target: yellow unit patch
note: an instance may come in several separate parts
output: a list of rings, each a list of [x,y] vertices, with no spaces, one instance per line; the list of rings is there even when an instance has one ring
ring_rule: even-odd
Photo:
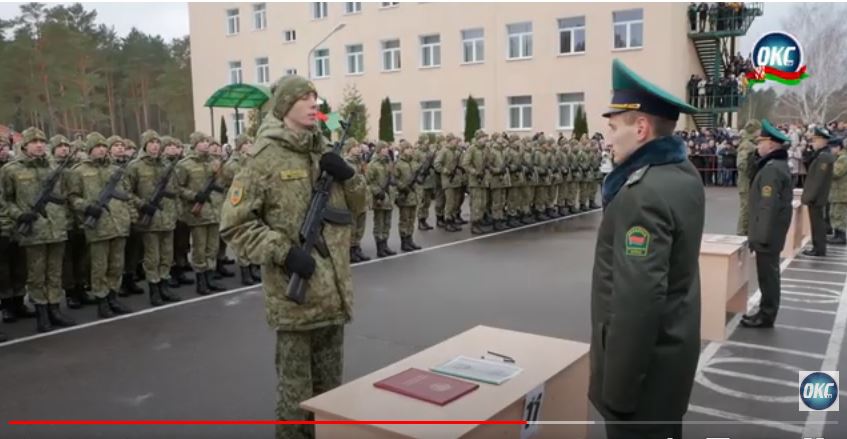
[[[238,205],[241,201],[244,193],[243,187],[239,181],[234,181],[230,189],[229,196],[230,205],[234,206]]]
[[[289,180],[302,179],[308,177],[308,171],[304,169],[291,169],[285,170],[280,171],[280,176],[283,181]]]
[[[761,196],[767,198],[772,196],[772,187],[768,185],[766,185],[762,187]]]

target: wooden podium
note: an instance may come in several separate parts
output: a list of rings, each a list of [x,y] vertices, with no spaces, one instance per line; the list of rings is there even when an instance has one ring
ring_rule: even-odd
[[[795,256],[811,239],[811,224],[809,214],[808,206],[802,204],[801,200],[803,189],[794,189],[793,193],[792,212],[791,224],[787,233],[785,245],[781,254],[782,258],[789,258]]]
[[[699,259],[701,287],[701,340],[721,341],[726,339],[726,313],[747,312],[748,288],[751,257],[747,244],[747,238],[743,236],[703,234]]]
[[[589,370],[589,344],[483,326],[478,326],[398,362],[301,403],[302,408],[314,413],[315,420],[354,420],[358,421],[415,420],[425,421],[440,420],[524,420],[525,396],[543,385],[543,396],[538,420],[588,422],[588,405],[587,394]],[[501,385],[479,383],[478,389],[442,407],[374,387],[374,383],[412,367],[427,370],[460,355],[478,358],[489,351],[512,357],[523,372]],[[349,439],[372,438],[520,438],[525,425],[467,425],[401,424],[361,425],[316,425],[316,437],[322,439],[330,438]],[[539,429],[532,438],[587,438],[587,424],[563,425],[535,425]]]

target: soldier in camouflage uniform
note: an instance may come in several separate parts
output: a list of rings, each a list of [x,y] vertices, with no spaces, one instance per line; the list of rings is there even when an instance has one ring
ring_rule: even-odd
[[[554,146],[553,150],[558,160],[558,167],[561,177],[557,189],[557,203],[556,207],[560,216],[565,216],[570,214],[570,170],[569,155],[566,148],[566,138],[560,137],[558,141]]]
[[[226,162],[221,172],[221,176],[222,186],[225,192],[228,191],[235,176],[244,165],[249,158],[248,153],[253,144],[252,138],[245,134],[240,134],[235,141],[235,149],[230,157]],[[235,260],[239,268],[242,284],[246,286],[252,285],[261,282],[261,277],[259,265],[251,264],[243,255],[236,255]],[[222,244],[223,256],[220,250],[218,259],[219,267],[223,266],[221,263],[225,253],[226,246]]]
[[[129,194],[133,208],[139,212],[141,218],[148,218],[146,223],[138,223],[137,227],[143,243],[143,257],[142,264],[148,284],[149,299],[152,306],[159,306],[166,302],[176,302],[182,299],[169,289],[170,268],[173,261],[173,234],[176,224],[177,211],[176,186],[172,170],[170,175],[166,175],[171,163],[162,150],[162,142],[157,132],[148,129],[141,136],[142,151],[139,157],[129,164],[126,175],[129,187]],[[161,182],[165,182],[165,192],[170,195],[161,199],[159,205],[151,204],[152,199]],[[176,152],[174,148],[172,139],[167,139],[173,161]]]
[[[221,193],[225,194],[228,189],[228,185],[223,174],[224,160],[223,153],[223,149],[220,143],[210,137],[209,150],[209,155],[212,157],[213,169],[218,176],[215,183],[224,190]],[[217,253],[215,258],[214,279],[218,279],[234,277],[234,273],[225,268],[227,264],[234,262],[234,260],[228,259],[226,255],[227,251],[226,243],[219,237],[219,241],[217,249]]]
[[[191,246],[190,239],[190,229],[186,223],[182,220],[184,203],[180,202],[177,206],[178,217],[174,234],[174,263],[171,269],[171,275],[170,288],[178,288],[183,285],[195,285],[195,280],[185,274],[192,270],[188,260],[188,255]],[[190,147],[190,145],[186,145],[177,139],[174,139],[178,153],[177,160],[181,160],[185,157],[185,153]]]
[[[742,139],[737,151],[737,184],[739,193],[740,207],[737,228],[737,234],[743,236],[747,236],[748,232],[748,213],[749,189],[750,183],[755,172],[756,158],[756,139],[759,135],[761,131],[761,122],[758,120],[750,120],[745,125],[742,132]]]
[[[546,150],[544,144],[544,138],[534,140],[533,155],[533,165],[538,176],[537,182],[534,189],[533,204],[536,220],[541,221],[552,219],[547,215],[548,197],[551,176],[549,170],[549,154]]]
[[[450,137],[442,148],[438,151],[434,164],[434,168],[441,178],[441,186],[444,192],[445,203],[443,213],[444,226],[446,231],[451,232],[457,232],[462,230],[461,226],[456,222],[456,217],[460,216],[459,191],[462,190],[462,176],[463,172],[460,168],[460,156],[461,152],[458,148],[458,139],[449,134]]]
[[[506,148],[504,154],[504,162],[509,172],[510,184],[506,194],[507,203],[507,226],[511,228],[522,226],[521,219],[523,203],[522,197],[524,188],[526,184],[526,177],[522,160],[519,143],[508,140],[508,138],[504,136],[502,141],[506,143]]]
[[[591,167],[591,155],[588,136],[584,133],[579,142],[578,151],[579,151],[577,159],[582,173],[582,177],[579,184],[579,200],[580,210],[584,212],[589,210],[589,201],[591,197],[591,184],[593,183],[594,177]]]
[[[436,227],[441,228],[446,228],[446,222],[444,218],[444,213],[446,202],[446,193],[442,183],[443,180],[441,175],[435,165],[435,160],[433,160],[433,171],[435,182],[435,192],[434,196],[435,200]],[[433,153],[436,159],[441,151],[445,148],[446,144],[444,137],[440,134],[436,136],[429,135],[429,139],[433,142]]]
[[[24,305],[24,300],[27,273],[25,263],[25,253],[14,238],[13,234],[15,219],[8,216],[5,207],[5,199],[2,195],[4,189],[2,185],[4,179],[3,174],[8,164],[16,159],[12,155],[11,144],[4,138],[0,138],[0,254],[5,255],[0,261],[0,303],[2,303],[2,321],[8,323],[14,322],[21,318],[30,318],[36,315]]]
[[[112,198],[108,204],[108,209],[101,208],[96,202],[102,190],[112,175],[118,171],[118,166],[112,163],[107,154],[107,141],[100,133],[92,132],[87,136],[86,143],[88,158],[76,165],[69,176],[67,187],[68,193],[68,201],[82,223],[88,218],[96,219],[96,224],[91,228],[85,228],[86,241],[88,242],[91,261],[91,281],[92,295],[98,299],[98,317],[109,318],[117,314],[128,313],[132,311],[117,299],[117,291],[121,285],[121,279],[124,269],[126,240],[129,235],[132,218],[136,216],[128,202]],[[126,194],[128,188],[125,177],[115,189]]]
[[[26,290],[30,298],[36,305],[37,331],[44,332],[52,330],[53,326],[65,327],[75,325],[74,321],[60,312],[60,304],[64,297],[61,282],[64,247],[67,236],[67,210],[64,204],[48,203],[45,209],[46,216],[31,210],[32,204],[47,178],[56,167],[47,157],[46,146],[47,139],[43,132],[35,128],[28,128],[22,133],[21,156],[3,167],[1,185],[3,193],[5,216],[12,222],[13,237],[25,251],[27,264]],[[21,311],[24,306],[22,295],[11,299],[11,306],[17,317],[27,316]],[[62,181],[58,181],[52,191],[58,198],[63,195]],[[31,224],[31,231],[26,234],[18,233],[17,226],[22,224]]]
[[[545,137],[544,147],[547,152],[549,159],[550,186],[548,188],[548,199],[547,216],[551,218],[557,218],[561,216],[558,206],[558,202],[559,197],[565,194],[559,194],[558,189],[563,180],[561,168],[561,158],[556,147],[555,139],[551,137]]]
[[[206,295],[216,291],[225,289],[214,281],[213,273],[217,260],[219,241],[219,215],[223,197],[222,193],[211,191],[208,195],[201,192],[210,178],[216,178],[217,169],[213,158],[209,153],[209,145],[213,140],[203,133],[195,132],[190,137],[193,151],[187,154],[178,164],[176,168],[177,185],[179,186],[179,195],[182,201],[181,218],[190,228],[191,240],[191,264],[195,272],[196,280],[196,291],[198,295]]]
[[[590,143],[590,171],[593,177],[587,186],[588,190],[588,196],[587,201],[589,209],[597,209],[600,207],[596,202],[596,197],[603,177],[600,169],[602,158],[600,151],[600,145],[597,141],[593,140]]]
[[[505,213],[507,197],[507,193],[511,185],[511,175],[505,160],[506,155],[502,141],[498,135],[497,139],[492,141],[488,151],[491,158],[491,167],[489,179],[490,195],[490,207],[491,217],[494,222],[494,230],[498,231],[505,230],[509,227],[506,222],[505,217]]]
[[[422,249],[414,241],[413,236],[415,228],[415,222],[418,203],[418,183],[415,178],[419,165],[415,158],[415,152],[412,146],[404,140],[400,142],[401,151],[399,159],[395,165],[397,192],[396,204],[399,208],[399,232],[401,239],[401,251],[408,252]]]
[[[531,143],[527,138],[523,138],[516,141],[520,146],[521,162],[525,183],[522,188],[521,197],[521,206],[520,210],[522,215],[521,222],[526,225],[531,224],[535,222],[534,205],[534,196],[535,188],[538,183],[538,176],[534,164],[534,151]]]
[[[837,158],[833,164],[832,183],[829,195],[830,211],[830,219],[833,229],[833,237],[827,240],[827,244],[839,245],[843,245],[847,244],[847,153],[844,148],[847,144],[847,139],[833,139],[830,143],[833,155]]]
[[[228,194],[221,218],[222,235],[238,254],[246,254],[248,259],[262,264],[268,323],[277,333],[276,359],[278,402],[276,413],[279,420],[308,420],[310,415],[298,406],[302,401],[340,385],[342,376],[343,325],[350,321],[352,314],[352,275],[349,261],[350,225],[324,224],[322,234],[329,254],[321,256],[316,249],[309,254],[299,247],[299,230],[310,203],[314,179],[323,170],[336,181],[331,185],[329,204],[337,209],[348,209],[352,212],[364,210],[366,188],[359,179],[353,179],[355,172],[340,156],[330,152],[315,120],[317,94],[312,83],[300,76],[283,77],[274,88],[271,113],[262,122],[251,154],[252,158],[236,177]],[[305,302],[299,305],[287,299],[285,295],[290,273],[298,273],[305,281]],[[277,425],[276,438],[297,439],[314,437],[314,427],[310,425]]]
[[[577,142],[572,139],[566,142],[565,147],[569,170],[567,182],[567,201],[570,213],[573,214],[580,212],[580,199],[579,182],[582,177],[582,172],[578,164],[579,153],[577,149]]]
[[[492,164],[490,154],[488,150],[488,135],[482,130],[477,130],[469,148],[462,156],[461,167],[467,171],[470,200],[470,210],[471,234],[478,234],[487,233],[492,230],[491,225],[486,220],[486,212],[488,204],[490,171]]]
[[[392,213],[397,193],[396,188],[396,179],[394,175],[394,165],[391,160],[389,144],[383,141],[379,141],[376,147],[368,167],[366,176],[372,198],[373,222],[373,232],[377,249],[377,258],[395,255],[395,251],[389,247],[387,242],[390,236]]]
[[[416,159],[418,166],[422,166],[427,165],[427,168],[422,170],[421,175],[422,182],[419,186],[418,227],[419,230],[426,231],[434,229],[427,222],[432,201],[437,198],[436,193],[440,188],[439,178],[433,167],[436,151],[434,146],[430,146],[428,142],[428,137],[422,136],[418,144]]]
[[[370,191],[367,191],[365,203],[359,206],[359,210],[351,211],[352,219],[350,251],[350,263],[365,262],[372,259],[365,255],[361,247],[361,242],[365,234],[367,214],[367,210],[371,203],[370,196]],[[349,138],[344,147],[345,159],[349,166],[355,170],[355,174],[353,178],[357,180],[356,182],[350,182],[366,187],[367,181],[366,175],[367,169],[367,164],[362,154],[361,148],[355,139]]]

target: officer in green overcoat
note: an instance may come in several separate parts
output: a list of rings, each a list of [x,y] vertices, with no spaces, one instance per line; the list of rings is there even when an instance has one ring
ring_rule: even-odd
[[[697,109],[641,78],[617,59],[612,64],[613,97],[610,111],[603,115],[609,120],[609,137],[617,167],[606,177],[602,190],[604,214],[597,236],[591,295],[591,333],[589,399],[607,421],[606,430],[608,439],[665,438],[682,436],[682,418],[687,409],[700,353],[700,283],[698,262],[704,221],[705,201],[704,189],[698,172],[687,158],[684,142],[673,134],[680,112],[694,113]]]

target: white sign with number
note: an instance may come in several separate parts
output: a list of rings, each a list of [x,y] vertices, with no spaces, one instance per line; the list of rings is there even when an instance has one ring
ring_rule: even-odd
[[[540,425],[532,422],[541,421],[541,411],[544,394],[544,382],[526,395],[524,409],[523,420],[527,422],[523,427],[521,431],[521,439],[528,439],[534,436],[538,431]]]

